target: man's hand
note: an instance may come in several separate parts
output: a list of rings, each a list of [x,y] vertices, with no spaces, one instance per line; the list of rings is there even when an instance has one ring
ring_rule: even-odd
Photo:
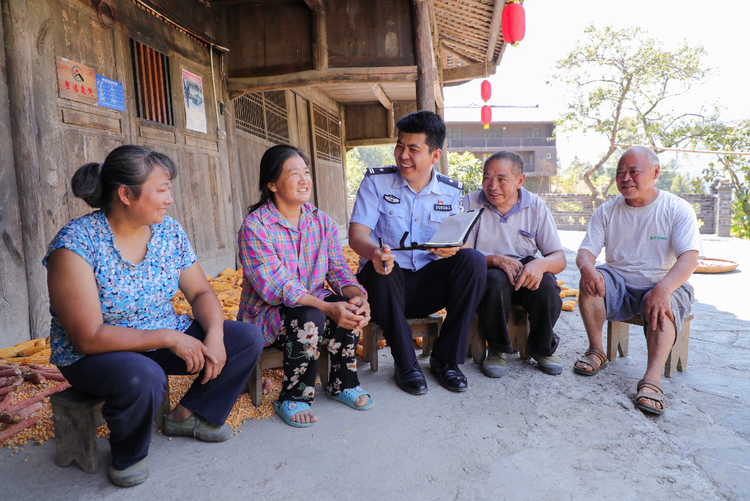
[[[540,259],[533,259],[519,269],[515,278],[514,285],[516,291],[523,287],[525,287],[531,290],[537,290],[539,287],[545,271],[543,261]]]
[[[374,268],[376,272],[382,275],[387,275],[394,269],[395,255],[392,254],[389,246],[385,245],[382,251],[377,247],[374,251],[371,259]]]
[[[662,332],[667,329],[667,321],[674,322],[674,317],[671,310],[671,296],[668,290],[661,286],[658,284],[646,295],[644,306],[644,313],[648,324]]]
[[[605,297],[605,282],[601,273],[596,269],[594,265],[587,264],[580,267],[581,277],[579,284],[581,291],[590,296],[596,296]]]
[[[504,271],[508,277],[510,284],[516,286],[516,278],[522,270],[523,266],[520,261],[513,258],[501,255],[489,255],[487,258],[487,263],[488,267],[492,267],[500,269]]]
[[[448,247],[446,248],[431,248],[426,250],[433,253],[437,255],[442,258],[448,258],[454,256],[462,247]]]

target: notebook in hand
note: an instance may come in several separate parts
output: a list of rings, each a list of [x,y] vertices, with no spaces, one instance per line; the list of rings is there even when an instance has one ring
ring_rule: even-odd
[[[459,247],[463,245],[467,240],[472,229],[476,223],[484,208],[457,214],[445,217],[442,221],[436,232],[429,241],[421,244],[414,242],[408,245],[404,243],[409,232],[405,233],[401,240],[399,247],[392,250],[422,250],[434,248]]]

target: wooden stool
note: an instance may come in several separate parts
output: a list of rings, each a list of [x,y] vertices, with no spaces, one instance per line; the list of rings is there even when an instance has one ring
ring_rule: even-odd
[[[512,346],[519,354],[520,358],[525,360],[530,358],[527,352],[526,348],[529,331],[529,324],[526,310],[520,305],[516,304],[512,304],[508,320],[508,328]],[[486,356],[487,348],[487,343],[481,336],[478,324],[478,315],[475,315],[470,326],[469,332],[468,351],[467,356],[473,358],[476,363],[481,365]]]
[[[427,317],[421,318],[406,319],[411,328],[413,338],[422,337],[422,352],[423,356],[428,356],[431,354],[433,341],[438,337],[443,321],[442,315],[432,314]],[[371,321],[367,326],[363,328],[363,359],[370,362],[370,367],[372,371],[378,371],[377,341],[384,338],[382,330],[378,325]]]
[[[101,410],[105,400],[99,398],[91,397],[72,388],[50,395],[53,416],[56,450],[56,464],[61,467],[66,467],[75,461],[85,473],[96,473],[98,468],[96,451],[95,429],[105,423]],[[154,417],[156,427],[162,430],[165,416],[170,412],[170,399],[169,388],[167,384],[167,392]]]
[[[625,321],[607,322],[607,357],[610,362],[616,359],[618,351],[621,356],[628,356],[628,348],[629,324],[643,326],[644,324],[639,314]],[[684,372],[687,368],[690,321],[695,317],[691,315],[685,318],[680,332],[671,350],[665,365],[664,374],[667,377],[672,377],[675,373],[675,369]]]
[[[249,393],[254,406],[261,406],[263,394],[262,383],[263,376],[261,372],[265,369],[269,369],[283,367],[283,352],[277,348],[271,347],[267,347],[263,349],[260,359],[257,362],[255,367],[246,385],[246,391]],[[324,340],[319,346],[318,372],[323,388],[327,387],[330,368],[330,363],[329,354],[327,348],[328,340]]]

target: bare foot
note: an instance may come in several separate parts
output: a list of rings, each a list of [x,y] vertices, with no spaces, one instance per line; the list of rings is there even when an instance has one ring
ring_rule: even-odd
[[[358,407],[362,407],[366,405],[369,400],[369,395],[362,395],[355,400],[355,405]]]
[[[271,380],[268,378],[263,378],[262,385],[262,391],[264,395],[269,394],[271,391],[273,386]]]
[[[312,423],[317,422],[318,419],[311,409],[309,410],[301,411],[291,416],[290,419],[291,421],[304,424],[307,423]]]
[[[656,409],[662,410],[664,408],[662,402],[646,397],[642,397],[637,400],[645,405],[650,406]],[[644,387],[640,391],[643,393],[656,395],[661,396],[658,392],[651,389],[652,388]]]

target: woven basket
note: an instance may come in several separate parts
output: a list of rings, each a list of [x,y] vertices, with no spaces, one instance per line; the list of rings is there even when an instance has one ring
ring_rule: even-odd
[[[723,273],[732,271],[738,267],[738,263],[728,260],[709,258],[705,258],[698,261],[698,266],[694,273]]]

